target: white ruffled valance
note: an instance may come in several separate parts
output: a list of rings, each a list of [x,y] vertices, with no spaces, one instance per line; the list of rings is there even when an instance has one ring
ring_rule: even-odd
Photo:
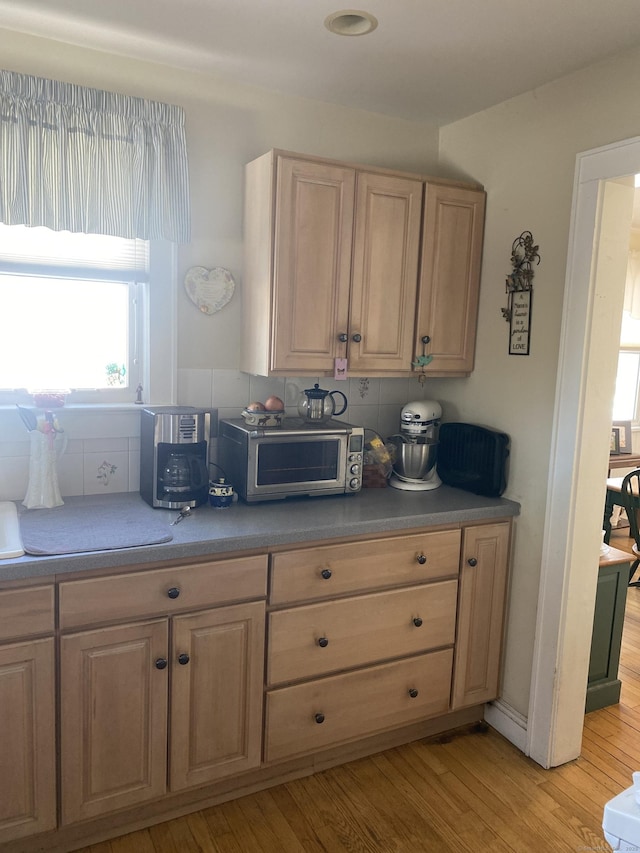
[[[187,242],[190,237],[188,170],[183,110],[176,106],[0,70],[0,220],[8,225],[45,226],[53,230],[104,234],[122,237]]]

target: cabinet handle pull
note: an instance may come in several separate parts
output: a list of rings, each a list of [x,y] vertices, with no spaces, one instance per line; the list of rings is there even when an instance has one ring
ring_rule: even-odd
[[[176,599],[179,597],[180,593],[180,589],[176,587],[171,587],[167,592],[168,597],[171,599]]]
[[[326,568],[321,571],[321,577],[326,580],[330,579],[332,576],[332,572],[330,569]]]
[[[417,561],[420,565],[424,565],[427,561],[427,557],[422,553],[417,556]]]
[[[325,718],[324,714],[320,713],[318,713],[314,715],[315,722],[318,724],[322,724],[324,722]]]
[[[476,558],[472,557],[467,560],[468,565],[472,567],[478,566],[477,565],[478,562]]]
[[[190,659],[190,658],[189,654],[185,653],[181,653],[178,657],[178,663],[181,665],[185,665],[189,663]]]
[[[338,340],[343,343],[348,341],[348,335],[343,332],[338,335]]]
[[[168,660],[164,658],[160,658],[155,661],[155,665],[158,670],[162,670],[166,668],[168,664]]]
[[[320,647],[325,648],[328,646],[329,642],[328,638],[324,637],[320,637],[317,642]]]
[[[414,688],[410,688],[412,689],[409,689],[408,693],[411,698],[416,698],[418,695],[418,690]]]
[[[423,621],[421,617],[416,617],[412,620],[415,627],[421,627],[423,623]]]
[[[352,336],[352,340],[357,343],[361,342],[362,341],[362,337],[361,334],[357,333]]]

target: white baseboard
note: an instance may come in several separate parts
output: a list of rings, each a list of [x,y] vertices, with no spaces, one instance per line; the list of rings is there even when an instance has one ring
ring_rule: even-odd
[[[513,708],[500,699],[485,705],[484,714],[485,721],[519,749],[526,754],[528,741],[527,734],[527,719]]]

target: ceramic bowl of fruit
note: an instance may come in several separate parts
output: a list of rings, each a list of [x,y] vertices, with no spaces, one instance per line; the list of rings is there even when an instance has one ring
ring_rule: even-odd
[[[270,396],[264,403],[257,401],[250,403],[242,411],[242,416],[248,426],[253,426],[261,428],[272,428],[281,426],[284,415],[284,402],[278,397],[274,396]]]

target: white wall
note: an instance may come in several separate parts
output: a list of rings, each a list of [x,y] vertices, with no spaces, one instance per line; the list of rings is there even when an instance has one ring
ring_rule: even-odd
[[[228,83],[211,76],[185,72],[0,30],[0,66],[11,70],[178,104],[185,109],[189,156],[192,211],[192,241],[178,249],[178,394],[180,404],[221,406],[223,415],[233,414],[265,389],[265,382],[238,375],[242,299],[242,248],[243,164],[274,147],[416,172],[438,174],[438,131],[435,126],[404,121]],[[138,489],[138,436],[139,412],[113,413],[100,419],[66,409],[59,415],[70,441],[58,464],[63,496]],[[416,383],[405,380],[371,381],[366,388],[351,383],[349,416],[357,422],[389,434],[396,430],[402,402],[421,394]],[[0,411],[0,500],[19,500],[24,496],[27,480],[29,441],[15,409]],[[188,299],[182,286],[185,272],[193,266],[230,268],[238,284],[230,304],[213,316],[202,315]],[[117,468],[108,485],[97,476],[102,460]],[[268,383],[269,393],[279,393],[281,379]],[[301,380],[301,387],[308,387],[308,380]]]
[[[223,311],[212,317],[200,315],[185,297],[179,280],[179,367],[187,388],[217,369],[234,371],[238,362],[238,339],[241,305],[242,165],[273,146],[361,162],[477,180],[485,184],[488,196],[476,370],[468,380],[427,381],[424,394],[442,400],[446,419],[458,418],[504,429],[512,438],[510,481],[507,496],[522,502],[522,515],[517,521],[505,666],[504,698],[520,714],[527,715],[548,475],[550,445],[574,168],[577,152],[640,134],[640,51],[632,51],[441,129],[439,143],[436,128],[232,85],[211,77],[180,72],[42,40],[0,31],[0,54],[5,68],[177,103],[185,107],[190,154],[193,213],[193,240],[179,252],[179,278],[192,265],[229,267],[239,282],[239,293]],[[524,230],[531,230],[540,247],[541,261],[534,280],[531,354],[527,357],[507,356],[507,326],[499,310],[507,304],[504,290],[512,242]]]
[[[231,84],[213,76],[185,72],[0,30],[0,65],[6,69],[171,102],[185,108],[190,170],[192,213],[192,241],[179,249],[178,358],[180,368],[233,368],[238,366],[241,292],[216,316],[200,314],[181,291],[184,274],[191,266],[227,267],[241,284],[243,165],[273,147],[412,171],[438,174],[438,131],[435,126],[411,122]]]
[[[640,67],[640,51],[633,51],[555,82],[441,129],[441,167],[463,175],[471,175],[485,185],[488,193],[476,370],[471,378],[460,384],[432,382],[433,391],[443,402],[444,414],[500,427],[512,436],[511,472],[507,496],[522,502],[522,514],[517,523],[507,639],[503,699],[521,714],[527,714],[549,468],[551,433],[574,173],[576,153],[640,134],[640,92],[636,86]],[[507,327],[499,309],[506,304],[504,289],[512,242],[524,230],[531,230],[540,248],[541,262],[535,272],[531,355],[525,358],[507,355]],[[594,502],[603,498],[595,493]]]

